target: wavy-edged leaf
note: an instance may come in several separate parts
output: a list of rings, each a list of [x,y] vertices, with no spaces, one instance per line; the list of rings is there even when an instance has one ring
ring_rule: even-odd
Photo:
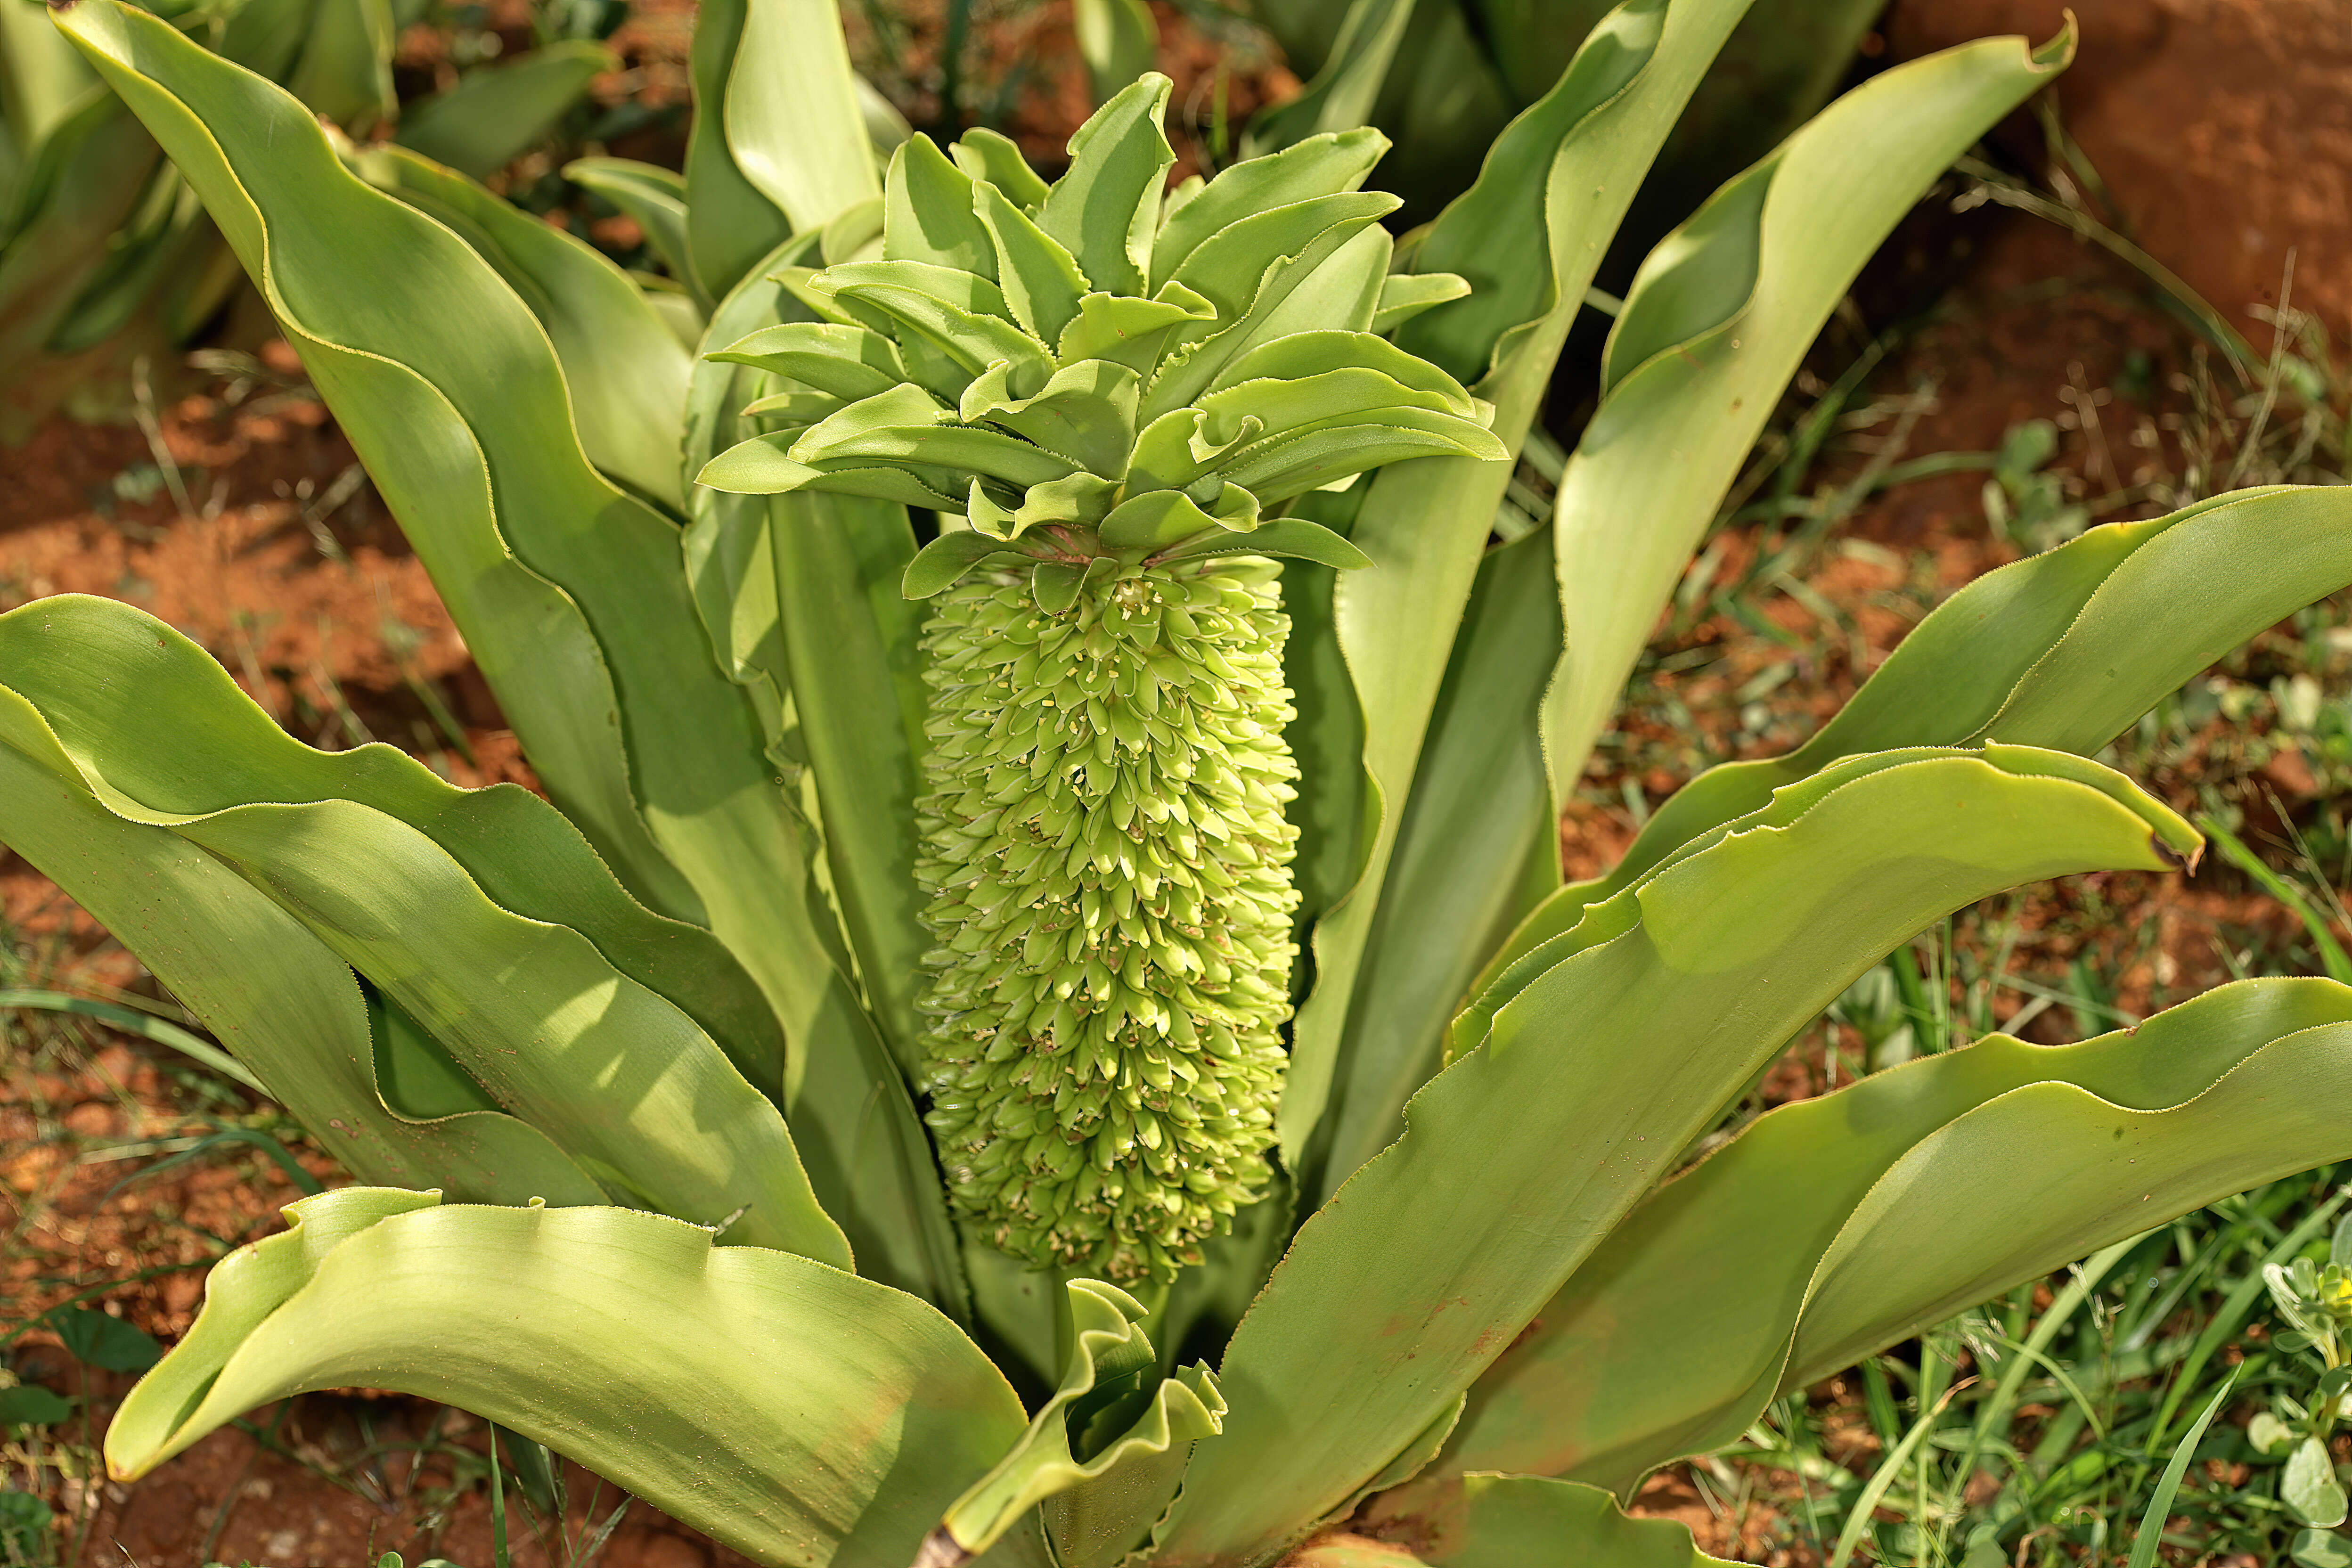
[[[763,988],[794,1045],[794,1079],[813,1004],[809,982],[829,971],[792,869],[802,863],[753,702],[714,661],[684,574],[677,529],[594,472],[572,435],[560,366],[538,321],[482,259],[448,230],[348,174],[299,106],[116,0],[92,0],[61,19],[127,99],[152,117],[248,266],[427,567],[551,791],[641,898],[667,913],[699,913]],[[351,256],[395,254],[403,266],[355,282]]]
[[[638,964],[653,979],[727,978],[721,955],[670,963],[647,947],[662,934],[614,889],[597,888],[597,868],[560,821],[504,792],[478,806],[389,747],[351,762],[284,741],[215,665],[138,612],[82,599],[41,618],[11,618],[0,646],[0,669],[49,722],[95,795],[125,820],[170,830],[236,868],[417,1022],[494,1103],[539,1130],[601,1184],[667,1213],[714,1224],[739,1213],[741,1238],[848,1266],[850,1250],[815,1201],[775,1101],[753,1084],[688,1014],[615,963],[565,918],[567,890],[604,905],[600,921],[636,945]],[[530,915],[493,899],[453,854],[407,817],[453,821]],[[132,677],[120,687],[80,689],[95,668]],[[493,823],[517,834],[512,847],[481,841]],[[343,781],[394,810],[344,796]],[[739,995],[730,1014],[748,1027],[752,1023]]]
[[[549,135],[561,117],[583,98],[592,80],[618,68],[618,58],[604,45],[587,40],[557,40],[509,63],[476,69],[447,91],[412,105],[404,111],[394,140],[423,156],[480,180],[492,174]]]
[[[641,797],[690,810],[735,770],[737,799],[747,810],[765,780],[750,768],[708,770],[735,723],[691,714],[695,657],[661,658],[693,629],[660,616],[675,531],[593,473],[572,432],[560,371],[543,330],[489,268],[451,232],[343,170],[309,114],[282,92],[218,60],[142,12],[96,0],[59,18],[129,102],[160,132],[247,264],[428,569],[547,787],[639,898],[665,912],[695,917],[707,911],[638,810]],[[341,259],[353,252],[403,257],[403,266],[354,288]],[[630,703],[641,679],[664,692],[663,701]],[[640,668],[607,664],[617,652]]]
[[[1496,407],[1492,431],[1508,449],[1524,440],[1571,321],[1636,184],[1747,0],[1635,0],[1614,14],[1620,32],[1586,47],[1634,52],[1608,69],[1573,64],[1554,93],[1516,120],[1496,145],[1476,184],[1441,217],[1430,241],[1450,229],[1453,238],[1423,264],[1467,276],[1481,291],[1496,277],[1539,279],[1507,319],[1440,326],[1481,296],[1430,310],[1408,325],[1401,344],[1457,374],[1481,376],[1471,389]],[[1299,1012],[1277,1127],[1286,1160],[1300,1161],[1325,1110],[1370,928],[1377,913],[1401,816],[1468,596],[1512,464],[1443,458],[1408,464],[1373,476],[1349,537],[1380,568],[1344,576],[1334,589],[1332,619],[1363,722],[1362,783],[1355,788],[1327,773],[1322,788],[1356,797],[1353,805],[1330,805],[1335,819],[1364,821],[1351,886],[1318,922],[1311,939],[1317,984]]]
[[[798,858],[784,870],[800,928],[793,1003],[801,1033],[786,1110],[820,1199],[848,1232],[865,1274],[922,1295],[962,1319],[967,1294],[936,1164],[899,1068],[914,972],[893,973],[887,934],[894,920],[911,929],[912,882],[891,871],[892,835],[910,821],[911,780],[901,779],[888,755],[919,713],[911,641],[914,607],[898,599],[885,560],[912,553],[904,511],[817,497],[764,500],[696,486],[687,542],[701,612],[734,677],[759,698],[777,762],[810,770],[782,812]],[[691,468],[751,426],[735,410],[764,376],[758,369],[708,356],[698,363],[689,394],[685,458]],[[772,252],[714,310],[705,348],[758,340],[751,329],[798,313],[798,301],[778,270],[814,242],[811,236]],[[896,1037],[887,1041],[859,1003],[843,927],[868,976],[868,994]],[[818,882],[822,855],[847,918],[837,923]],[[795,690],[795,660],[809,659],[817,686]],[[819,836],[803,813],[829,813],[836,831]],[[786,626],[786,609],[813,598],[819,607]]]
[[[1079,466],[1071,459],[1002,432],[960,423],[953,412],[942,408],[920,387],[904,384],[845,407],[802,434],[790,449],[791,458],[799,463],[839,465],[850,460],[876,461],[982,474],[1020,488],[1068,478]]]
[[[372,1027],[369,1007],[350,969],[298,921],[230,867],[170,830],[130,822],[109,808],[29,702],[0,684],[0,838],[38,868],[126,945],[344,1166],[373,1181],[438,1183],[471,1199],[521,1203],[538,1195],[558,1205],[601,1204],[609,1196],[539,1131],[499,1110],[469,1108],[420,1119],[392,1110],[379,1087],[379,1068],[394,1044]]]
[[[1274,154],[1235,163],[1188,195],[1172,199],[1154,243],[1150,274],[1155,288],[1170,279],[1204,241],[1249,215],[1357,190],[1390,145],[1380,132],[1369,128],[1310,136]]]
[[[1622,1511],[1615,1498],[1602,1489],[1534,1476],[1483,1474],[1466,1480],[1466,1512],[1458,1548],[1444,1559],[1450,1568],[1517,1568],[1532,1562],[1554,1561],[1618,1568],[1732,1568],[1727,1562],[1699,1552],[1686,1525],[1663,1519],[1631,1519]]]
[[[1160,125],[1172,84],[1166,77],[1151,71],[1119,91],[1082,125],[1067,144],[1072,163],[1037,205],[1038,226],[1073,256],[1093,289],[1118,294],[1143,295],[1166,173],[1176,160]]]
[[[1373,563],[1340,533],[1303,518],[1284,518],[1265,523],[1243,535],[1221,531],[1197,538],[1166,552],[1167,560],[1199,560],[1212,557],[1244,554],[1307,562],[1342,571],[1363,570]]]
[[[747,176],[730,144],[727,131],[730,82],[752,0],[708,0],[698,6],[689,58],[693,107],[684,165],[687,197],[688,245],[692,280],[702,297],[722,300],[766,257],[793,235],[795,226],[784,210]]]
[[[789,321],[761,328],[705,355],[709,360],[750,365],[800,382],[847,401],[858,401],[890,389],[907,379],[904,365],[891,339],[864,327],[824,322]]]
[[[1080,299],[1094,289],[1069,251],[992,184],[974,186],[974,208],[994,250],[994,273],[1020,324],[1044,342],[1054,342],[1078,313]]]
[[[2016,882],[2108,866],[2164,869],[2197,842],[2193,829],[2116,775],[2069,758],[2083,779],[2018,771],[2053,755],[2011,749],[2011,766],[1992,752],[1936,756],[1858,777],[1786,825],[1733,834],[1655,875],[1587,917],[1605,937],[1549,969],[1498,1013],[1485,1043],[1432,1079],[1411,1101],[1405,1135],[1362,1168],[1304,1225],[1229,1345],[1219,1375],[1234,1407],[1222,1440],[1197,1452],[1162,1550],[1181,1565],[1271,1552],[1315,1525],[1447,1408],[1503,1350],[1673,1159],[1801,1026],[1887,950],[1942,913]]]
[[[1116,1563],[1136,1546],[1172,1496],[1193,1442],[1218,1433],[1226,1407],[1206,1367],[1187,1368],[1164,1380],[1144,1325],[1149,1309],[1118,1289],[1089,1279],[1065,1281],[1071,1342],[1058,1385],[1004,1458],[950,1505],[926,1546],[926,1560],[954,1564],[986,1551],[1040,1503],[1046,1503],[1049,1530],[1064,1568]]]
[[[1256,211],[1240,217],[1203,239],[1175,269],[1171,278],[1213,303],[1222,321],[1237,321],[1258,303],[1276,262],[1309,254],[1319,241],[1330,245],[1358,231],[1395,210],[1398,199],[1383,191],[1348,191]]]
[[[1098,477],[1113,480],[1122,476],[1134,438],[1140,379],[1132,368],[1108,361],[1093,359],[1060,368],[1033,395],[1017,395],[1012,388],[1012,367],[1000,363],[983,373],[963,392],[958,416],[968,423],[984,422],[1003,426]]]
[[[828,0],[748,0],[728,68],[724,101],[724,143],[741,176],[785,216],[795,231],[821,227],[845,210],[884,195],[836,9]]]
[[[2020,1270],[1986,1286],[1987,1295],[2094,1249],[2253,1184],[2352,1151],[2352,1134],[2263,1101],[2258,1083],[2302,1085],[2284,1098],[2318,1106],[2329,1082],[2352,1081],[2352,990],[2318,978],[2244,982],[2218,989],[2125,1030],[2070,1047],[2040,1047],[1999,1036],[1887,1070],[1831,1095],[1777,1110],[1636,1208],[1538,1316],[1538,1324],[1473,1386],[1470,1412],[1412,1509],[1423,1508],[1463,1470],[1507,1469],[1570,1476],[1622,1490],[1654,1465],[1734,1441],[1777,1393],[1868,1352],[1990,1266]],[[1999,1233],[1937,1214],[1920,1242],[1937,1256],[1911,1273],[1864,1280],[1843,1262],[1843,1294],[1812,1304],[1826,1258],[1899,1245],[1888,1225],[1923,1223],[1935,1204],[1873,1198],[1915,1186],[1931,1162],[1962,1183],[1955,1194],[2000,1220]],[[2018,1169],[1961,1168],[1997,1151]],[[2021,1203],[2001,1205],[1990,1189],[2014,1183]],[[1798,1342],[1809,1346],[1801,1369],[1790,1362]]]
[[[54,357],[50,345],[79,303],[94,270],[105,264],[119,231],[138,209],[161,156],[152,136],[101,83],[85,80],[77,93],[46,111],[60,115],[15,177],[0,212],[0,361],[12,367],[6,385],[0,385],[0,441],[13,443],[27,437],[68,391],[76,362]],[[48,30],[46,16],[27,15],[26,21]],[[34,104],[23,109],[30,123]]]
[[[1177,329],[1189,323],[1213,321],[1214,307],[1189,289],[1172,283],[1163,285],[1150,300],[1094,292],[1081,297],[1076,316],[1065,327],[1056,342],[1056,357],[1064,363],[1103,358],[1148,374],[1157,363]]]
[[[540,321],[555,349],[583,449],[601,470],[677,511],[684,508],[678,461],[682,407],[691,363],[689,354],[628,275],[581,240],[525,213],[473,181],[445,170],[406,148],[359,153],[352,161],[364,177],[454,229],[484,258]]]
[[[650,249],[670,274],[691,290],[706,312],[713,301],[702,292],[690,263],[685,177],[673,170],[633,160],[604,155],[572,160],[562,171],[566,178],[608,201],[639,226]]]
[[[949,151],[955,163],[976,180],[985,180],[998,187],[1026,211],[1033,211],[1045,199],[1049,187],[1029,164],[1017,144],[1001,132],[986,127],[977,127],[965,132]]]
[[[822,289],[847,302],[870,308],[930,343],[965,372],[975,375],[998,360],[1041,366],[1047,356],[1045,345],[1015,323],[1002,290],[992,279],[953,268],[904,259],[837,265],[819,275]]]
[[[1568,645],[1546,705],[1545,744],[1556,794],[1580,768],[1669,591],[1798,363],[1857,271],[1933,179],[2006,113],[2066,64],[2074,49],[2072,26],[2040,52],[2017,38],[1988,39],[1902,65],[1835,101],[1767,159],[1726,186],[1643,263],[1614,327],[1605,359],[1602,400],[1561,478],[1553,521]],[[1708,411],[1702,438],[1692,436],[1693,409]]]
[[[354,1188],[300,1201],[287,1209],[294,1229],[240,1250],[215,1270],[204,1310],[184,1343],[129,1396],[110,1432],[106,1453],[113,1474],[136,1477],[251,1407],[305,1390],[364,1384],[461,1405],[574,1459],[739,1551],[800,1568],[904,1568],[944,1506],[1023,1432],[1020,1402],[983,1354],[939,1313],[910,1296],[793,1255],[751,1247],[713,1247],[708,1231],[661,1216],[614,1208],[540,1209],[443,1205],[383,1212],[429,1196]]]
[[[1395,332],[1405,322],[1436,306],[1465,298],[1472,291],[1467,280],[1455,274],[1442,272],[1392,274],[1384,281],[1376,304],[1371,331],[1383,335]]]
[[[884,259],[914,261],[962,270],[995,281],[998,276],[996,252],[990,232],[974,211],[975,181],[951,162],[927,135],[916,135],[901,145],[892,156],[884,185]]]
[[[1236,358],[1223,370],[1202,400],[1203,406],[1215,406],[1217,398],[1246,383],[1307,381],[1335,372],[1354,368],[1383,376],[1408,388],[1413,396],[1396,400],[1470,418],[1480,414],[1480,403],[1457,381],[1442,369],[1370,332],[1324,330],[1292,333],[1272,340]]]
[[[1609,874],[1560,889],[1495,954],[1474,993],[1538,942],[1574,924],[1582,908],[1612,895],[1690,839],[1766,804],[1772,792],[1845,756],[1915,745],[1964,745],[1987,738],[2085,753],[2095,752],[2167,693],[2264,627],[2352,581],[2352,495],[2333,487],[2231,492],[2158,519],[2099,526],[2053,550],[1995,570],[1962,587],[1909,633],[1852,700],[1804,745],[1784,756],[1717,765],[1683,787],[1654,814]]]
[[[887,467],[853,457],[815,465],[796,461],[789,453],[806,435],[806,427],[797,427],[775,434],[751,437],[712,458],[694,477],[701,487],[743,495],[771,495],[804,490],[863,497],[947,511],[960,509],[951,492],[957,477],[951,470],[912,465]]]
[[[1486,555],[1431,725],[1431,739],[1401,822],[1387,897],[1366,945],[1367,962],[1359,977],[1349,1054],[1335,1081],[1322,1171],[1334,1187],[1401,1132],[1403,1103],[1440,1064],[1446,1022],[1482,962],[1559,881],[1558,838],[1536,726],[1549,664],[1559,640],[1556,588],[1548,571],[1549,544],[1538,531]]]

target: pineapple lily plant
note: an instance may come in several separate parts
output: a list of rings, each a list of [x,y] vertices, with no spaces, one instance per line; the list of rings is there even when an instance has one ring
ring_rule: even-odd
[[[604,160],[579,173],[638,216],[679,286],[657,310],[646,284],[414,153],[335,139],[287,94],[120,0],[75,0],[58,23],[170,153],[254,279],[427,566],[548,791],[457,790],[386,747],[321,754],[282,734],[198,648],[131,608],[62,596],[0,616],[0,836],[110,925],[362,1182],[292,1205],[289,1228],[223,1261],[193,1331],[125,1401],[106,1439],[113,1471],[136,1477],[256,1405],[304,1389],[368,1384],[453,1402],[582,1462],[761,1561],[797,1564],[1698,1562],[1686,1532],[1616,1509],[1651,1469],[1738,1439],[1769,1401],[2016,1282],[2240,1188],[2352,1152],[2352,991],[2315,979],[2240,984],[2072,1047],[1991,1037],[1770,1113],[1694,1164],[1695,1146],[1806,1024],[1886,952],[1953,909],[2019,882],[2104,868],[2193,868],[2196,832],[2092,755],[2160,697],[2250,635],[2352,579],[2352,497],[2265,489],[2103,529],[1972,584],[1925,621],[1804,748],[1707,772],[1659,809],[1611,874],[1563,886],[1553,825],[1657,614],[1801,356],[1867,256],[1941,169],[2064,63],[2072,43],[1990,39],[1893,69],[1837,101],[1709,198],[1651,253],[1623,303],[1549,527],[1496,537],[1498,505],[1601,254],[1745,0],[1632,0],[1609,13],[1433,225],[1393,239],[1375,131],[1335,126],[1171,191],[1159,78],[1113,91],[1050,184],[989,132],[874,154],[834,14],[821,0],[708,0],[694,45],[698,111],[684,175]]]

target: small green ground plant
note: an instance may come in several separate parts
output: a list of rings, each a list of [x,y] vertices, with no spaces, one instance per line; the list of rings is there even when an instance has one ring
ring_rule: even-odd
[[[688,292],[665,296],[426,158],[335,142],[293,98],[119,0],[77,0],[58,24],[168,150],[247,266],[439,587],[549,792],[457,791],[385,747],[322,754],[288,738],[171,628],[119,605],[63,596],[0,616],[0,835],[96,914],[365,1183],[293,1205],[293,1227],[221,1263],[196,1325],[122,1405],[106,1441],[117,1474],[140,1475],[249,1407],[300,1390],[364,1383],[452,1402],[571,1457],[763,1561],[851,1564],[1697,1561],[1687,1533],[1615,1506],[1658,1465],[1738,1442],[1776,1398],[2047,1270],[2233,1192],[2351,1153],[2352,991],[2326,979],[2245,983],[2064,1048],[1994,1036],[1766,1115],[1685,1171],[1684,1156],[1807,1024],[1913,932],[2003,887],[2097,868],[2192,868],[2197,830],[2090,754],[2223,651],[2352,578],[2352,495],[2270,487],[2081,534],[1948,600],[1802,749],[1706,773],[1656,811],[1615,870],[1563,887],[1554,824],[1649,632],[1798,363],[1862,264],[1933,178],[2067,60],[2073,40],[1990,39],[1906,65],[1840,99],[1702,205],[1643,264],[1610,335],[1595,414],[1560,468],[1549,528],[1496,527],[1569,326],[1651,163],[1746,6],[1738,0],[1633,0],[1608,14],[1429,228],[1392,240],[1377,132],[1332,128],[1171,192],[1162,78],[1112,93],[1049,184],[999,135],[905,142],[877,168],[834,14],[804,0],[704,5],[685,175],[605,161],[581,173],[635,215]]]

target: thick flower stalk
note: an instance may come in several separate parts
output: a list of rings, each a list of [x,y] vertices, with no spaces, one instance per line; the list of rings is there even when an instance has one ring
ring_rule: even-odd
[[[1436,454],[1502,458],[1485,408],[1449,376],[1375,332],[1461,289],[1458,279],[1389,276],[1388,196],[1355,190],[1386,145],[1375,132],[1320,137],[1161,195],[1173,157],[1160,126],[1169,83],[1152,76],[1108,103],[1072,140],[1070,170],[1048,186],[1000,136],[975,132],[947,155],[919,136],[895,155],[880,212],[827,230],[835,266],[783,276],[814,319],[764,329],[719,356],[769,371],[773,384],[746,411],[772,427],[711,462],[703,482],[742,491],[828,490],[892,499],[941,514],[942,531],[908,568],[906,592],[933,603],[923,642],[929,701],[917,867],[929,932],[923,1089],[959,1213],[1012,1256],[1123,1280],[1169,1277],[1262,1190],[1282,1075],[1297,897],[1290,875],[1297,772],[1287,746],[1278,557],[1358,567],[1365,559],[1337,532],[1285,512],[1297,498],[1391,461]]]

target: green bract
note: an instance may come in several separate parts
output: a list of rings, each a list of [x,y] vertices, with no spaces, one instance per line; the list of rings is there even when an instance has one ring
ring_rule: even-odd
[[[1655,1466],[1737,1441],[1774,1399],[2006,1288],[2232,1191],[2352,1152],[2352,989],[2313,979],[2230,985],[2118,1034],[2054,1049],[1993,1037],[1765,1116],[1687,1171],[1683,1157],[1854,978],[1947,912],[2022,880],[2195,865],[2196,832],[2094,756],[2151,704],[2248,637],[2352,580],[2352,493],[2265,489],[2101,529],[1973,583],[1927,618],[1805,747],[1704,773],[1657,811],[1615,870],[1563,886],[1557,813],[1674,585],[1804,353],[1869,255],[1948,164],[2063,64],[2072,46],[1993,38],[1889,69],[1831,104],[1718,190],[1653,189],[1683,219],[1633,277],[1547,527],[1501,503],[1593,275],[1748,0],[1629,0],[1599,17],[1430,224],[1391,242],[1367,118],[1412,7],[1359,0],[1296,144],[1169,193],[1160,79],[1129,79],[1142,8],[1104,0],[1078,18],[1106,102],[1051,184],[986,132],[945,152],[883,123],[881,159],[824,0],[702,0],[686,172],[593,159],[572,172],[637,217],[671,277],[637,278],[412,151],[340,145],[299,100],[121,0],[79,0],[58,24],[171,156],[257,286],[428,569],[547,791],[458,791],[387,747],[322,754],[284,735],[199,648],[126,605],[61,596],[0,615],[0,835],[115,931],[362,1184],[297,1205],[290,1229],[223,1261],[194,1329],[124,1402],[107,1439],[115,1474],[139,1475],[259,1402],[360,1382],[453,1401],[568,1454],[760,1560],[814,1568],[1256,1568],[1349,1521],[1395,1566],[1696,1563],[1686,1531],[1616,1509]]]

